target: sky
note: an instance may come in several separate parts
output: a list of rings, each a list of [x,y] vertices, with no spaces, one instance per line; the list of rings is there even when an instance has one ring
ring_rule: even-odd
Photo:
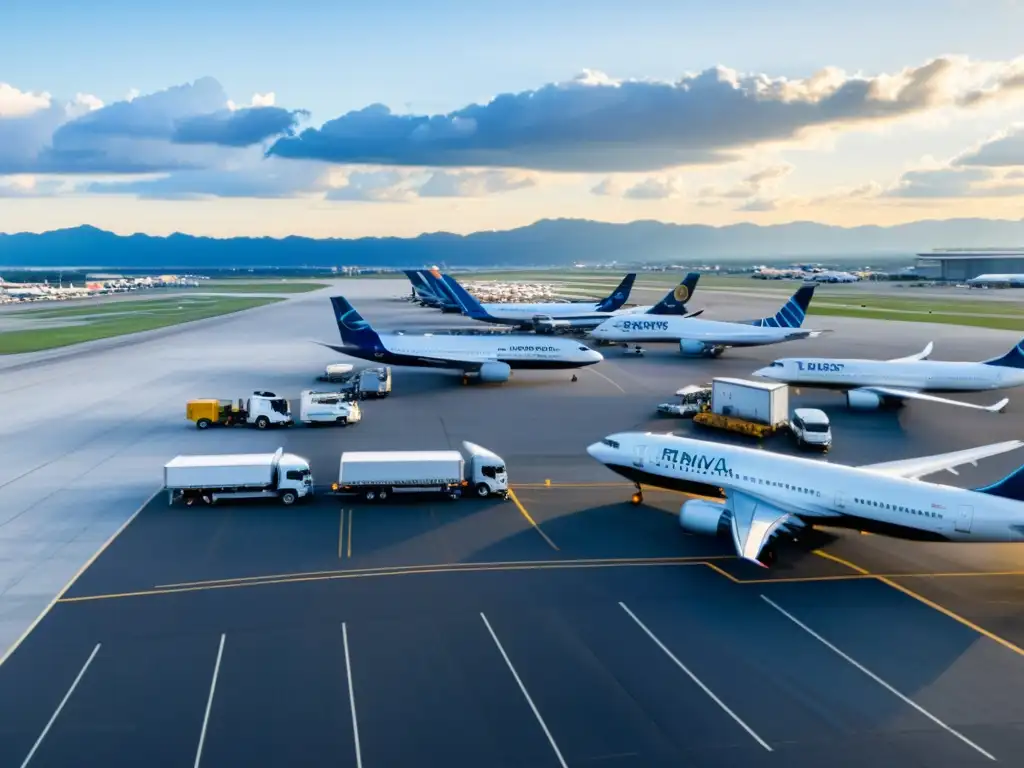
[[[618,222],[646,219],[716,225],[813,221],[848,226],[970,216],[1022,219],[1024,158],[1024,0],[862,0],[857,3],[653,0],[484,3],[465,0],[309,0],[293,8],[263,0],[152,0],[146,4],[124,0],[4,0],[0,30],[0,232],[41,231],[87,224],[120,233],[328,237],[411,236],[430,231],[468,232],[524,226],[542,218],[581,218]]]

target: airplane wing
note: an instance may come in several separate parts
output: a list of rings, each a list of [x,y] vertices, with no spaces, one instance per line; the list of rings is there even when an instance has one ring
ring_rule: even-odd
[[[874,386],[859,388],[859,391],[871,392],[882,397],[896,399],[913,399],[993,412],[1001,412],[1009,402],[1008,397],[990,406],[984,406],[927,394],[914,390],[886,387]]]
[[[863,465],[859,468],[894,476],[915,479],[944,470],[957,474],[954,468],[966,464],[976,465],[978,460],[1011,451],[1024,446],[1024,441],[1013,440],[944,454],[880,463]]]
[[[933,350],[933,343],[929,342],[923,351],[909,356],[889,360],[889,362],[913,362],[928,359]]]
[[[736,550],[740,557],[764,567],[767,567],[757,559],[773,535],[783,526],[793,518],[791,514],[775,506],[747,493],[728,490],[733,512],[731,523],[731,530]]]

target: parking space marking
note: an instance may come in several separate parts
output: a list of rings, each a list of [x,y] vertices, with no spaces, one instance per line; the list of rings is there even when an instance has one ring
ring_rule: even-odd
[[[812,552],[818,556],[842,565],[863,575],[870,575],[869,571],[846,560],[823,550],[817,549]]]
[[[203,720],[194,764],[194,768],[199,768],[209,720],[213,702],[222,659],[226,636],[227,635],[222,633],[220,639],[207,702]]]
[[[43,741],[59,715],[82,679],[87,670],[100,649],[101,645],[98,643],[93,650],[49,720],[28,754],[21,765],[21,768],[26,768]]]
[[[348,516],[348,529],[347,552],[347,557],[351,559],[352,553],[352,531],[354,515],[354,508],[350,508]]]
[[[559,549],[543,530],[540,527],[520,501],[513,490],[509,489],[509,496],[523,516],[531,525],[544,539],[552,549],[558,551]]]
[[[341,508],[339,515],[339,524],[338,547],[338,559],[341,559],[343,555],[345,530],[346,514],[346,508]]]
[[[897,697],[936,724],[988,759],[995,761],[995,757],[959,732],[922,707],[838,648],[794,616],[767,597],[762,594],[762,599],[780,613],[846,661]]]
[[[754,739],[759,744],[767,751],[773,751],[771,746],[765,741],[715,694],[669,650],[660,640],[623,602],[619,602],[620,606],[633,620],[677,666],[710,698]]]
[[[356,760],[357,768],[362,768],[361,754],[361,750],[356,709],[348,639],[347,632],[347,625],[343,621],[342,626],[342,634],[346,671],[349,698],[353,729]]]
[[[484,613],[481,611],[480,615],[486,627],[504,660],[545,734],[560,763],[563,768],[568,768],[564,759],[544,720],[539,712],[506,652]]]

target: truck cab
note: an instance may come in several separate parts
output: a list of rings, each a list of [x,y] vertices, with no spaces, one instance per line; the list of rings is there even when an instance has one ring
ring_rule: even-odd
[[[358,403],[347,393],[335,392],[318,392],[307,390],[301,393],[299,418],[301,422],[309,424],[335,423],[345,425],[358,423],[361,419],[361,409]]]
[[[313,495],[313,479],[309,463],[303,458],[294,454],[279,452],[279,457],[277,461],[277,469],[276,486],[277,494],[287,505],[287,491],[293,491],[298,499]]]
[[[791,432],[802,450],[811,447],[819,448],[825,452],[830,449],[832,438],[828,416],[822,410],[802,408],[794,410],[790,423]]]
[[[657,412],[662,415],[686,418],[692,417],[710,405],[712,390],[710,385],[689,385],[680,389],[675,392],[680,401],[676,403],[662,403],[657,406]]]
[[[508,476],[504,461],[494,453],[478,445],[464,441],[463,448],[470,457],[465,466],[466,481],[477,497],[484,498],[493,495],[509,498]]]
[[[268,391],[256,391],[245,401],[243,410],[245,414],[247,423],[255,425],[258,429],[265,429],[271,425],[289,426],[294,423],[290,409],[290,405],[287,399]]]

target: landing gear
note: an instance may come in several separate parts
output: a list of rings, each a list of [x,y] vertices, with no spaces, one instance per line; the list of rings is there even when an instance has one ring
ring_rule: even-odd
[[[639,483],[635,483],[637,491],[632,495],[631,500],[632,505],[638,505],[643,503],[643,496],[642,489]]]

